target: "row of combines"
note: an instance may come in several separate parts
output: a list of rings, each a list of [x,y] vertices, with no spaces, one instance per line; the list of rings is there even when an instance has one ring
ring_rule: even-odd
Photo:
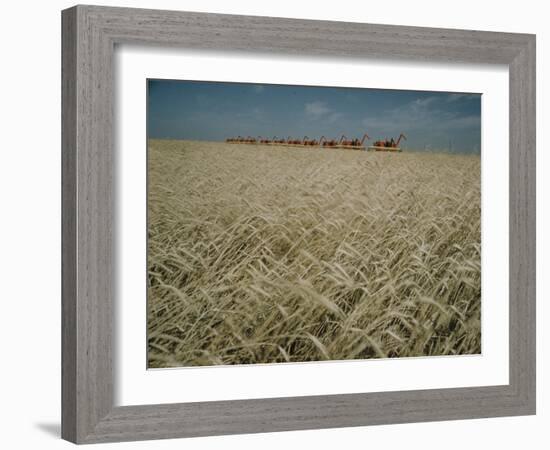
[[[235,144],[274,145],[279,146],[302,147],[332,148],[337,149],[367,150],[380,151],[401,152],[400,143],[402,139],[406,140],[406,136],[402,134],[395,140],[394,138],[374,141],[371,146],[365,147],[365,142],[371,139],[366,132],[361,139],[357,138],[348,139],[344,134],[339,140],[335,139],[330,139],[323,136],[319,139],[311,139],[307,136],[301,139],[296,139],[289,136],[286,139],[275,136],[270,139],[259,136],[255,138],[250,136],[246,137],[239,136],[227,138],[225,142]]]

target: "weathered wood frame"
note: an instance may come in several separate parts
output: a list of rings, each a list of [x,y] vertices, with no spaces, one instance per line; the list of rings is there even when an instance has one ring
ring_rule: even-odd
[[[535,414],[535,39],[534,35],[318,21],[87,6],[76,6],[62,12],[62,205],[63,209],[62,226],[62,438],[78,443],[167,438],[306,429]],[[114,280],[113,269],[113,51],[117,43],[134,43],[202,49],[361,58],[384,58],[444,62],[508,64],[510,93],[509,152],[510,185],[509,384],[499,386],[246,400],[115,407],[113,401],[113,372],[112,365]]]

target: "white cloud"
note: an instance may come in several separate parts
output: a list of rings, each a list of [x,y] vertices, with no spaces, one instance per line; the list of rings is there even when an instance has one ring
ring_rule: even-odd
[[[412,106],[415,107],[420,107],[422,108],[428,106],[432,104],[438,100],[438,97],[434,96],[430,96],[422,99],[417,99],[413,101]]]
[[[330,123],[334,123],[338,121],[344,117],[344,113],[340,112],[331,112],[327,118],[327,122]]]
[[[430,96],[425,98],[413,100],[399,108],[378,112],[377,114],[366,117],[362,120],[362,124],[366,127],[367,131],[376,132],[381,134],[405,132],[414,130],[424,132],[438,130],[442,132],[448,132],[451,130],[461,130],[473,128],[480,126],[480,119],[479,115],[460,116],[456,111],[450,110],[442,105],[441,102],[447,103],[451,101],[455,101],[462,98],[475,98],[477,94],[452,94],[457,97],[453,100],[434,96]],[[400,129],[395,129],[397,125]]]
[[[305,104],[305,112],[308,117],[315,119],[317,119],[331,112],[331,109],[324,102],[318,101],[313,102]]]

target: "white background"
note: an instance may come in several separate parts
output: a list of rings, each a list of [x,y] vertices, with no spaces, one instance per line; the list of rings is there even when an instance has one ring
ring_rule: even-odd
[[[298,58],[272,58],[264,55],[242,56],[214,53],[200,54],[181,50],[159,51],[151,47],[123,46],[116,49],[116,107],[117,197],[121,207],[115,220],[119,278],[115,299],[117,305],[115,327],[115,400],[118,405],[203,401],[420,389],[508,384],[508,151],[508,134],[501,131],[508,129],[508,70],[501,66],[443,65],[379,61],[346,62],[323,59],[303,61]],[[301,364],[247,365],[146,371],[146,291],[143,284],[134,282],[146,276],[146,242],[143,231],[146,227],[145,181],[146,177],[146,99],[145,80],[151,78],[208,80],[241,81],[428,90],[482,93],[482,282],[482,355],[354,361],[337,361]]]
[[[2,299],[3,305],[0,330],[3,353],[0,392],[3,429],[0,438],[4,448],[69,448],[69,444],[59,439],[60,393],[60,18],[59,9],[71,6],[71,2],[54,0],[47,2],[10,2],[3,6],[0,30],[3,60],[1,76],[2,145],[0,172],[2,215],[0,219]],[[507,449],[524,448],[543,448],[543,438],[549,439],[546,425],[550,420],[550,402],[544,370],[548,362],[548,334],[541,325],[550,319],[542,300],[548,292],[548,258],[550,246],[541,231],[550,227],[548,207],[543,208],[543,202],[548,198],[549,182],[541,176],[550,170],[548,159],[542,152],[547,140],[543,128],[548,121],[548,49],[544,46],[550,37],[543,2],[524,0],[519,9],[517,2],[490,1],[484,2],[465,0],[451,6],[445,2],[415,1],[358,2],[342,0],[336,3],[283,1],[267,2],[236,0],[229,2],[209,0],[185,1],[122,1],[101,4],[288,17],[537,33],[537,136],[539,152],[537,161],[538,185],[538,308],[537,313],[538,365],[538,416],[294,432],[120,444],[116,448],[185,448],[195,449],[218,448],[307,448],[332,449],[338,446],[439,449],[492,448]]]

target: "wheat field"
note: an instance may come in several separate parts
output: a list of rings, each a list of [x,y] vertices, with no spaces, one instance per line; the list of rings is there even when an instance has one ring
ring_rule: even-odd
[[[480,156],[405,152],[397,154],[327,149],[312,149],[186,141],[150,140],[148,150],[148,363],[152,368],[206,365],[243,364],[443,355],[474,354],[481,353]]]

